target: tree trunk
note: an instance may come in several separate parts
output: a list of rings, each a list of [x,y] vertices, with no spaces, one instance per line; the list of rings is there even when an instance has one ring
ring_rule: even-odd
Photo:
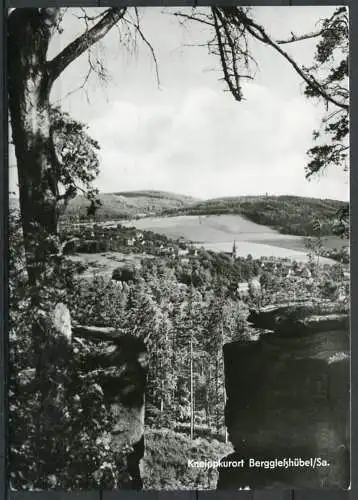
[[[37,406],[38,413],[36,433],[37,475],[42,479],[46,462],[44,458],[49,452],[46,441],[46,427],[58,410],[64,406],[62,393],[59,387],[64,387],[71,350],[68,341],[56,327],[54,314],[56,310],[54,303],[50,304],[46,294],[46,284],[57,286],[51,280],[57,265],[54,257],[58,252],[58,188],[51,134],[49,97],[52,83],[46,58],[52,28],[56,20],[58,9],[19,8],[9,16],[8,31],[8,62],[9,108],[13,140],[17,162],[19,184],[20,206],[29,287],[31,294],[33,324],[29,327],[32,337],[34,360],[36,370]],[[43,290],[45,295],[42,301]]]
[[[48,71],[46,55],[51,34],[49,19],[46,15],[46,9],[25,9],[15,9],[9,19],[8,46],[9,108],[18,171],[20,200],[20,206],[29,283],[34,288],[40,286],[44,277],[49,255],[56,253],[54,244],[58,223],[57,201],[58,189],[52,158],[53,150],[51,142],[49,96],[52,83]]]
[[[190,346],[190,401],[191,405],[190,412],[190,436],[191,440],[193,440],[194,430],[194,390],[193,369],[193,342],[192,335],[191,333]]]
[[[208,424],[210,431],[212,430],[211,413],[211,409],[212,407],[210,397],[211,399],[212,389],[212,381],[211,360],[211,356],[208,361],[209,364],[208,369],[208,374],[207,395],[207,408],[208,420]]]
[[[216,419],[216,433],[219,434],[220,429],[219,420],[220,416],[219,415],[220,410],[219,405],[220,407],[219,388],[219,365],[218,354],[216,354],[215,367],[215,390],[216,396],[215,394],[216,404],[216,409],[215,413]]]
[[[225,415],[226,408],[227,398],[225,383],[225,373],[224,360],[222,357],[222,363],[223,389],[223,415]],[[224,433],[225,443],[229,442],[228,441],[228,431],[226,426],[225,417],[224,418]]]

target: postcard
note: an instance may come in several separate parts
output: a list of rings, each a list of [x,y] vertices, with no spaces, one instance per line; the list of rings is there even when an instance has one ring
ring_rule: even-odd
[[[350,489],[350,323],[349,166],[349,8],[328,6],[272,7],[201,7],[14,8],[8,11],[9,205],[9,487],[11,491],[141,490]]]

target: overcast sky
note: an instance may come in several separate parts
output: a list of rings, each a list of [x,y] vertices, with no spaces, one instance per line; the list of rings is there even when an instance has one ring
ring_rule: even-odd
[[[304,171],[307,149],[312,146],[312,130],[318,127],[323,110],[322,105],[307,101],[303,95],[303,84],[287,63],[269,48],[252,44],[252,51],[259,65],[255,80],[244,85],[245,102],[235,102],[222,81],[218,59],[208,54],[206,47],[193,47],[188,44],[205,42],[211,34],[199,24],[182,28],[171,14],[174,9],[143,8],[142,28],[156,51],[160,75],[160,89],[157,84],[154,65],[148,48],[139,41],[135,52],[126,49],[120,41],[118,29],[112,30],[95,49],[95,53],[103,58],[111,80],[104,87],[95,77],[86,85],[86,92],[79,90],[68,96],[68,92],[81,85],[88,68],[87,56],[82,57],[67,68],[53,88],[52,101],[58,103],[74,117],[88,124],[90,135],[100,143],[101,172],[96,184],[102,192],[110,192],[143,189],[165,190],[202,198],[251,194],[287,194],[348,200],[349,194],[348,175],[337,169],[332,169],[316,180],[306,181]],[[331,7],[255,7],[256,18],[275,37],[289,37],[291,32],[298,33],[314,30],[316,21],[334,12]],[[58,36],[49,53],[50,58],[79,33],[82,26],[73,15],[77,10],[69,9],[64,20],[64,32]],[[315,41],[310,40],[284,47],[302,64],[311,64]],[[10,170],[10,190],[17,184],[16,168]]]

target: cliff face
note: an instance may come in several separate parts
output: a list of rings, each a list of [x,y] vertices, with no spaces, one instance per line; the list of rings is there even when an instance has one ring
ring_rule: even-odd
[[[330,303],[318,306],[300,303],[268,308],[251,313],[250,319],[256,327],[274,330],[260,336],[258,341],[234,342],[224,346],[225,372],[227,397],[226,422],[230,439],[236,452],[222,460],[218,489],[235,489],[247,486],[254,488],[347,488],[349,484],[349,316]],[[239,462],[239,466],[224,467],[229,460]],[[260,466],[253,464],[253,459],[262,462]],[[285,458],[293,461],[280,464]],[[301,461],[313,459],[309,464]]]
[[[93,374],[93,380],[97,382],[102,389],[104,402],[113,417],[114,424],[111,433],[111,449],[120,456],[124,448],[129,447],[130,451],[127,455],[125,465],[126,471],[124,483],[119,486],[126,489],[142,489],[142,483],[140,468],[140,462],[144,455],[144,401],[146,386],[146,380],[148,364],[146,348],[143,341],[135,337],[128,335],[124,336],[109,328],[87,327],[78,326],[71,329],[76,335],[86,339],[97,339],[102,341],[102,347],[89,352],[86,357],[86,370],[89,374]],[[123,463],[119,463],[119,467],[123,467]]]

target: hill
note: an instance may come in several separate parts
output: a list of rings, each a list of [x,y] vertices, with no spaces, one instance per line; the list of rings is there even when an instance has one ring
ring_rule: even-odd
[[[99,208],[96,214],[96,219],[100,221],[122,219],[127,219],[151,215],[160,215],[167,211],[182,209],[194,204],[199,200],[188,196],[159,191],[131,191],[129,192],[102,193],[98,196],[102,204]],[[70,202],[65,215],[65,219],[72,219],[75,217],[81,219],[87,219],[87,208],[89,204],[87,200],[82,196],[78,196]]]
[[[210,215],[233,214],[240,215],[255,223],[267,226],[278,231],[283,234],[290,234],[300,236],[309,236],[314,234],[315,221],[319,220],[321,224],[321,234],[328,235],[333,233],[333,225],[339,211],[348,206],[348,202],[326,199],[321,199],[292,196],[247,196],[245,197],[232,197],[212,199],[197,203],[191,206],[166,212],[171,215],[183,214],[188,215]]]
[[[139,191],[108,193],[102,193],[99,197],[102,204],[96,214],[96,220],[101,221],[142,218],[148,216],[205,215],[239,215],[254,223],[274,229],[280,233],[301,236],[311,236],[315,234],[314,223],[318,219],[321,224],[321,234],[326,236],[334,234],[333,226],[339,212],[349,206],[348,202],[326,199],[309,198],[294,196],[247,196],[219,198],[200,201],[192,197],[167,192],[143,190]],[[69,205],[63,219],[67,221],[72,220],[87,220],[87,209],[89,202],[82,196],[77,196]],[[18,204],[18,199],[10,198],[10,210]]]

